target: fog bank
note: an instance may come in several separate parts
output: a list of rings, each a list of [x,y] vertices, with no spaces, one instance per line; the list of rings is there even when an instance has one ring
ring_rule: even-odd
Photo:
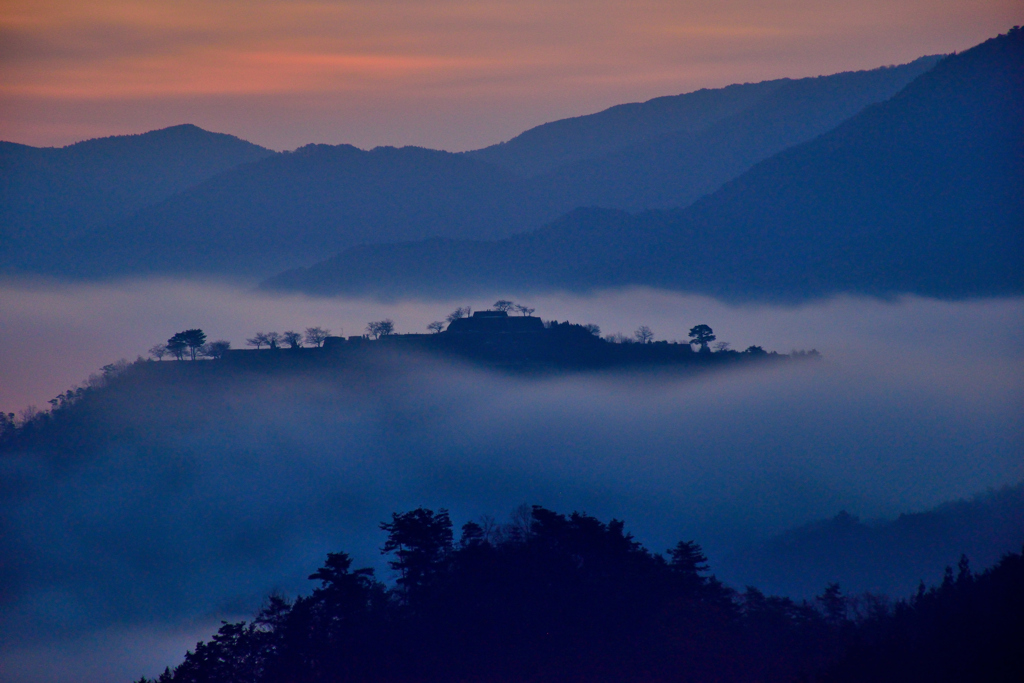
[[[104,680],[152,675],[181,656],[181,643],[208,632],[219,619],[248,615],[269,591],[302,592],[327,551],[344,550],[388,580],[377,525],[391,513],[421,506],[450,508],[455,524],[486,514],[502,517],[521,502],[619,519],[652,551],[662,551],[679,540],[696,539],[715,560],[749,543],[845,509],[867,519],[920,509],[1024,479],[1023,358],[1024,301],[832,300],[796,307],[733,307],[705,299],[642,289],[583,297],[547,296],[527,300],[543,318],[598,323],[606,333],[650,325],[658,338],[683,338],[691,325],[704,322],[737,348],[756,343],[769,349],[818,348],[824,361],[699,375],[585,375],[524,379],[459,365],[401,362],[381,367],[369,381],[261,379],[224,383],[193,403],[160,391],[127,394],[96,419],[115,438],[98,448],[85,447],[58,460],[21,453],[0,461],[3,530],[0,555],[11,559],[1,575],[0,630],[7,634],[0,656],[0,679],[17,680]],[[370,320],[392,317],[400,331],[418,331],[459,304],[483,308],[491,301],[380,303],[256,295],[228,286],[149,281],[116,286],[4,289],[0,294],[0,344],[6,409],[40,401],[120,356],[132,357],[181,328],[198,326],[239,346],[253,332],[323,325],[355,335]],[[53,652],[80,653],[65,666]]]

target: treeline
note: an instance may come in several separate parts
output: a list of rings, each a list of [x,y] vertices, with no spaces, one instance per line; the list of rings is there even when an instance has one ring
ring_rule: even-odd
[[[1009,554],[995,567],[975,577],[963,557],[956,575],[949,568],[943,584],[893,604],[879,596],[848,597],[833,583],[813,602],[766,596],[752,586],[739,594],[708,574],[707,560],[696,542],[680,542],[664,555],[651,553],[626,533],[622,521],[603,522],[584,514],[564,515],[536,506],[518,510],[507,524],[468,522],[455,542],[449,513],[422,508],[397,515],[380,527],[388,535],[383,547],[399,577],[392,588],[375,579],[373,569],[355,569],[346,553],[332,553],[310,579],[320,584],[310,595],[291,601],[273,594],[251,622],[226,623],[209,642],[200,642],[173,671],[168,669],[154,682],[429,681],[699,681],[1012,680],[1024,669],[1024,630],[1024,558]]]

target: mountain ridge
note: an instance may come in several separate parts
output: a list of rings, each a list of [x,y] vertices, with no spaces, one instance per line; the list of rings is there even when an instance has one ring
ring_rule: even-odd
[[[687,208],[631,214],[595,209],[572,212],[542,229],[493,243],[476,242],[444,247],[437,242],[389,248],[362,247],[309,268],[287,272],[265,282],[265,288],[299,289],[320,294],[352,292],[393,296],[410,293],[461,294],[473,289],[590,289],[630,285],[668,287],[728,298],[804,298],[846,291],[877,295],[908,293],[945,297],[1001,295],[1024,292],[1021,268],[1024,203],[1018,190],[1024,185],[1024,142],[1018,121],[1024,120],[1024,33],[1019,28],[942,61],[886,102],[874,104],[825,134],[769,157]],[[370,271],[386,275],[372,280],[365,276]],[[434,268],[421,267],[426,258]]]

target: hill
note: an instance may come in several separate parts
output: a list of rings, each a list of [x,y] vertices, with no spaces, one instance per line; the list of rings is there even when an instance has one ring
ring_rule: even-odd
[[[355,249],[309,268],[290,271],[268,281],[264,286],[316,292],[449,293],[486,289],[591,288],[626,285],[653,285],[735,298],[798,298],[846,291],[876,294],[907,292],[944,297],[1024,293],[1022,217],[1024,208],[1024,129],[1024,31],[1015,29],[963,53],[946,58],[891,99],[869,107],[826,134],[768,158],[712,194],[684,209],[636,214],[605,210],[575,211],[541,230],[496,242],[428,243]]]
[[[0,250],[0,268],[19,270],[45,268],[53,256],[55,247],[96,227],[125,217],[144,207],[165,199],[224,171],[271,156],[274,152],[229,135],[208,132],[192,125],[180,125],[139,135],[118,136],[86,141],[60,148],[38,148],[0,141]]]

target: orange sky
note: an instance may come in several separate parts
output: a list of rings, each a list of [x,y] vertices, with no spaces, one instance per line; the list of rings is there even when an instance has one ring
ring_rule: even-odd
[[[151,0],[0,0],[0,138],[35,145],[60,145],[95,136],[139,132],[186,121],[282,150],[310,142],[351,143],[363,147],[407,143],[461,151],[497,142],[544,121],[595,111],[618,103],[765,78],[815,75],[908,61],[922,55],[964,49],[1021,22],[1019,0],[457,0]]]

